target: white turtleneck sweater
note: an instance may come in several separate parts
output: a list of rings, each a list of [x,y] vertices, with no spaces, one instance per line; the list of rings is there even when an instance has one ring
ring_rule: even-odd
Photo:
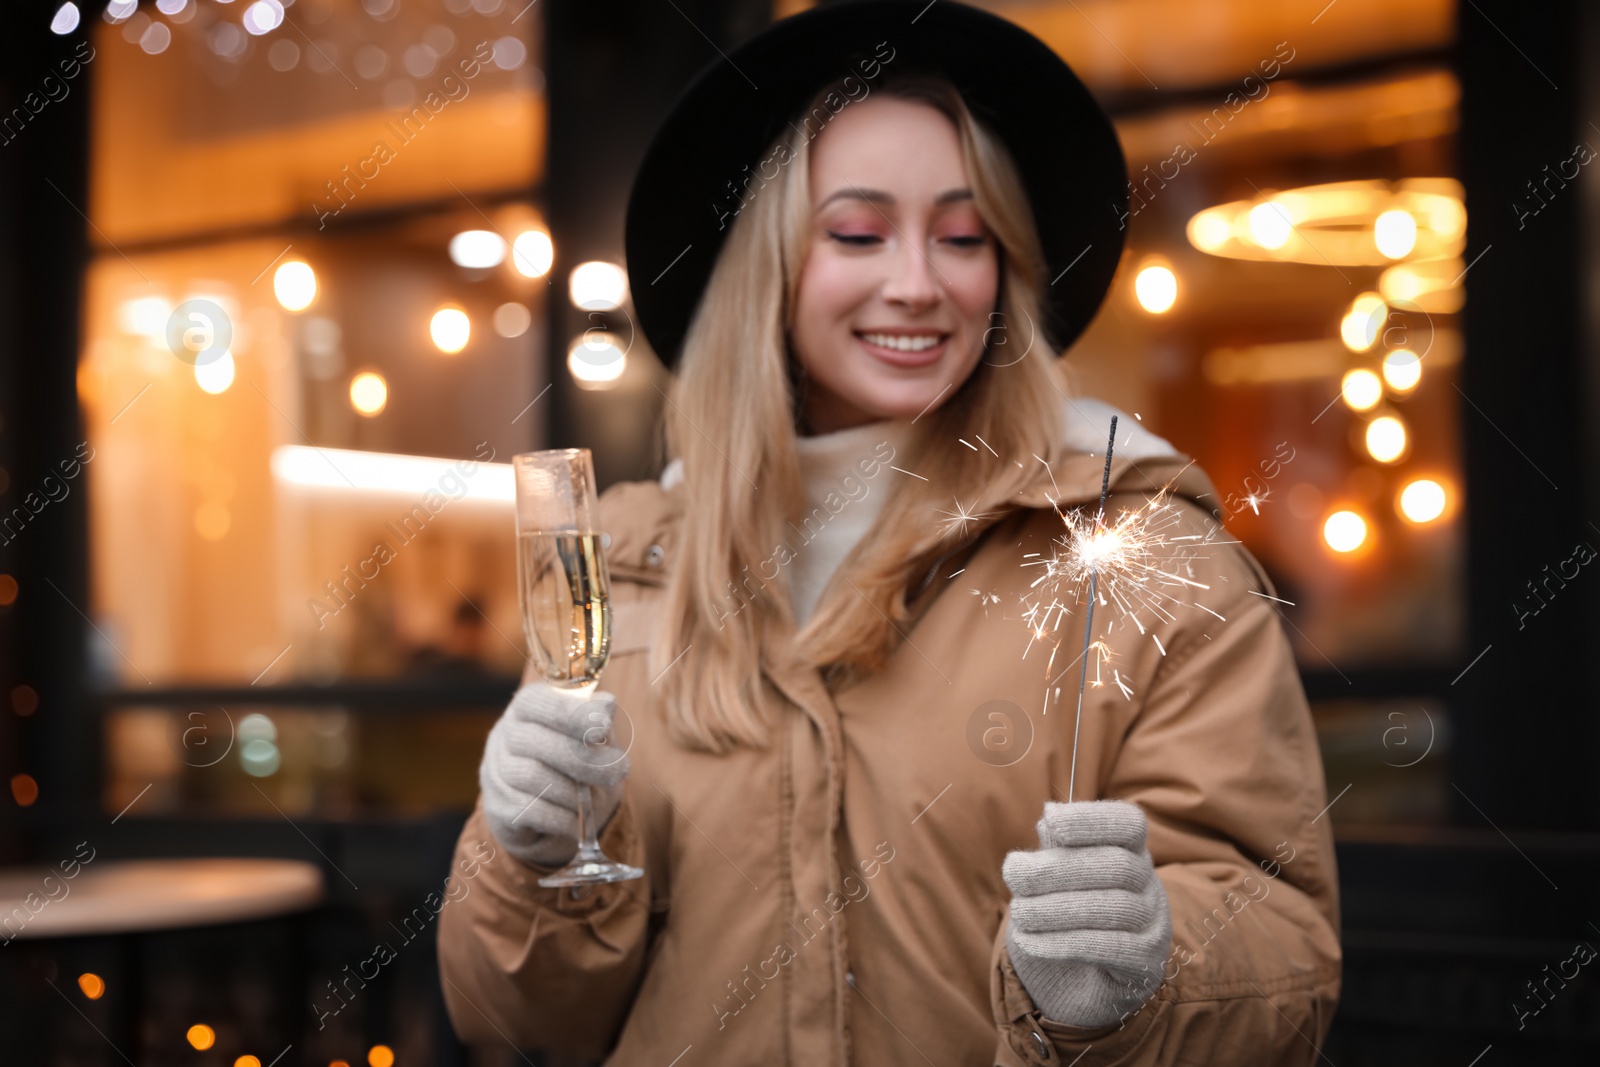
[[[797,626],[803,627],[812,615],[826,585],[845,558],[875,522],[896,480],[905,477],[887,466],[902,456],[911,432],[907,419],[872,423],[796,440],[808,511],[795,532],[795,557],[786,568]],[[876,469],[870,478],[863,471]]]
[[[804,626],[814,612],[823,591],[840,564],[875,522],[896,481],[907,476],[889,469],[889,463],[904,467],[904,450],[912,432],[908,419],[876,422],[830,433],[798,438],[797,447],[806,497],[806,515],[789,530],[792,556],[782,568],[788,579],[797,626]],[[1065,402],[1066,444],[1075,451],[1103,454],[1110,417],[1121,412],[1103,401],[1080,396]],[[1170,444],[1124,414],[1119,423],[1117,454],[1133,458],[1174,454]],[[670,490],[682,481],[682,461],[674,459],[662,473],[659,484]],[[865,476],[862,464],[875,473]],[[935,472],[917,472],[931,477]]]

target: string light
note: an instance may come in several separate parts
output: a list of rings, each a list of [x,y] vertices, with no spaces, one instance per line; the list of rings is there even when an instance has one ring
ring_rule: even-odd
[[[1388,258],[1398,260],[1410,254],[1416,245],[1417,225],[1414,216],[1402,209],[1391,209],[1380,214],[1374,222],[1374,240],[1379,251]]]
[[[382,412],[386,406],[388,389],[386,381],[382,375],[374,371],[364,371],[354,376],[349,387],[350,400],[353,408],[362,416],[373,417]]]
[[[1367,540],[1368,528],[1367,523],[1362,516],[1352,510],[1339,510],[1328,516],[1323,527],[1323,534],[1326,544],[1335,551],[1343,554],[1352,552],[1361,547]]]
[[[547,274],[553,264],[554,252],[552,239],[546,231],[534,229],[522,232],[514,240],[512,248],[513,265],[518,272],[527,277],[538,278]]]
[[[469,342],[471,331],[471,321],[463,310],[453,307],[444,307],[435,312],[430,321],[429,330],[432,341],[439,350],[447,354],[459,353]]]
[[[274,273],[273,284],[275,297],[283,308],[289,311],[298,312],[310,306],[317,294],[317,282],[315,273],[308,263],[300,261],[289,261],[280,265]]]
[[[1417,386],[1421,377],[1420,360],[1415,353],[1407,349],[1395,349],[1386,354],[1382,368],[1383,378],[1394,391],[1402,393],[1409,392]]]
[[[1429,478],[1418,478],[1408,483],[1402,490],[1398,499],[1398,510],[1402,517],[1416,524],[1428,523],[1442,516],[1448,504],[1448,498],[1445,488],[1438,482]]]
[[[1365,441],[1367,449],[1372,458],[1383,463],[1391,463],[1400,458],[1405,451],[1407,443],[1407,433],[1403,422],[1397,416],[1385,415],[1374,419],[1368,424],[1365,433]]]
[[[1340,329],[1342,342],[1353,352],[1364,352],[1371,348],[1376,341],[1381,327],[1387,318],[1388,306],[1378,293],[1366,292],[1356,297],[1341,322]]]
[[[1382,384],[1377,375],[1371,371],[1363,368],[1349,370],[1344,376],[1341,385],[1341,395],[1348,407],[1356,411],[1367,411],[1376,406],[1383,396]]]
[[[1162,314],[1169,310],[1175,302],[1178,290],[1177,276],[1166,264],[1152,263],[1139,271],[1135,279],[1135,294],[1138,302],[1143,309],[1153,314]]]

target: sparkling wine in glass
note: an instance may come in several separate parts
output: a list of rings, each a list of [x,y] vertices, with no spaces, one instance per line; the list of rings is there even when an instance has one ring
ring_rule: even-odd
[[[562,449],[514,455],[519,600],[525,634],[533,664],[549,684],[587,696],[595,690],[609,653],[611,617],[608,579],[597,522],[598,511],[591,453],[586,449]],[[640,868],[612,861],[599,849],[590,786],[580,784],[578,802],[579,850],[562,870],[538,879],[541,886],[552,887],[601,884],[643,877]]]

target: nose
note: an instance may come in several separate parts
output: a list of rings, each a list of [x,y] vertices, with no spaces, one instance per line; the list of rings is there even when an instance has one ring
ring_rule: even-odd
[[[891,269],[891,273],[882,290],[884,301],[912,312],[925,311],[938,303],[942,294],[936,269],[920,246],[913,241],[902,241],[902,248]]]

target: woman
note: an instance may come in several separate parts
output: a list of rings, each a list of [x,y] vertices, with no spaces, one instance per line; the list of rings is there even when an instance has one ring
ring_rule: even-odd
[[[587,704],[528,675],[486,744],[480,800],[457,846],[471,888],[439,921],[446,1004],[462,1037],[568,1051],[614,1063],[1284,1064],[1313,1062],[1336,1001],[1340,964],[1332,850],[1315,734],[1265,575],[1210,517],[1211,483],[1167,444],[1124,419],[1107,469],[1109,408],[1066,391],[1048,338],[1067,346],[1100,304],[1119,256],[1127,177],[1109,123],[1070,71],[1034,38],[997,18],[952,4],[857,3],[821,8],[779,24],[707,70],[679,103],[645,157],[629,208],[628,247],[636,311],[656,351],[680,365],[667,412],[671,463],[660,482],[616,485],[602,497],[616,627],[602,695]],[[1063,515],[1097,513],[1106,480],[1105,519],[1158,516],[1156,606],[1099,607],[1078,738],[1074,729],[1084,597],[1039,566],[1062,551]],[[541,890],[535,880],[573,854],[577,783],[595,785],[604,851],[646,870],[645,879],[578,891]]]

